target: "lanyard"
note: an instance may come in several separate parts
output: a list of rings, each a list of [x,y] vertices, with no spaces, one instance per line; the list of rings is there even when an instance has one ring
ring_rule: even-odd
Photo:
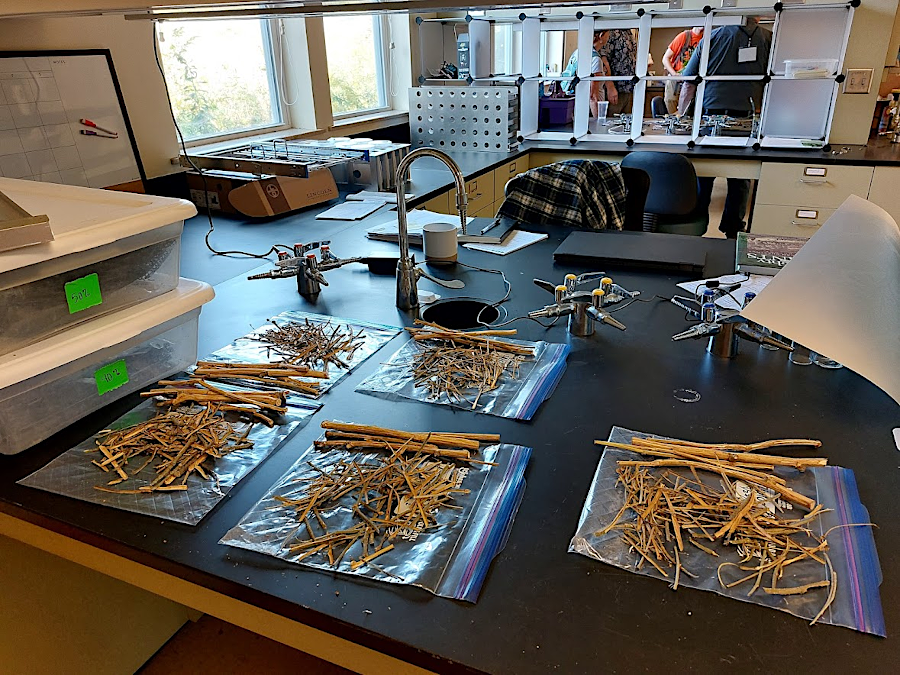
[[[739,27],[739,30],[743,33],[748,37],[747,47],[752,47],[752,39],[759,27],[758,24],[754,29],[752,33],[748,34],[743,27]]]

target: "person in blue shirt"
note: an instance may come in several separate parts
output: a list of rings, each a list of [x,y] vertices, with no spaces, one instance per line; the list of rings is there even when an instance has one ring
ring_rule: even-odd
[[[710,36],[707,75],[766,75],[772,38],[770,31],[759,26],[758,17],[747,17],[745,25],[729,25],[718,28]],[[761,106],[764,87],[762,80],[706,80],[702,108],[703,115],[726,115],[738,118],[749,118]],[[729,238],[736,238],[737,232],[745,230],[746,209],[751,187],[749,179],[727,178],[728,188],[725,205],[719,228]],[[698,178],[698,209],[708,210],[714,181],[713,177]],[[686,81],[682,87],[678,108],[678,115],[684,115],[694,98],[697,86]],[[693,77],[698,75],[702,51],[705,46],[701,43],[680,75]]]
[[[597,77],[604,75],[604,68],[600,53],[609,37],[609,31],[595,31],[593,35],[590,75]],[[602,82],[593,80],[590,84],[590,107],[591,115],[596,118],[598,114],[598,102],[603,100]],[[578,62],[578,49],[572,53],[565,70],[561,73],[562,77],[573,77],[577,74]],[[575,86],[572,79],[562,81],[562,89],[569,95],[574,95]]]

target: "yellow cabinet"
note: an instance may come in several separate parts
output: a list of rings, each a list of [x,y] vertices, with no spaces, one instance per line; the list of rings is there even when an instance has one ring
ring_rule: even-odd
[[[894,220],[900,223],[900,167],[893,167],[881,166],[875,168],[868,199],[888,212]]]
[[[527,155],[498,167],[494,172],[494,195],[496,201],[502,202],[504,195],[504,189],[507,182],[518,174],[523,173],[529,168]]]
[[[465,182],[467,198],[467,213],[472,214],[479,212],[493,204],[494,200],[494,187],[493,172],[491,172]],[[452,190],[449,194],[450,198],[449,208],[455,212],[456,206],[456,190]]]
[[[756,203],[811,208],[837,209],[851,193],[866,199],[873,176],[873,167],[774,163],[767,162],[762,165]]]
[[[446,192],[426,202],[419,207],[426,210],[437,213],[446,214],[450,213],[450,192]],[[455,202],[453,211],[455,212]]]
[[[810,238],[827,219],[834,213],[835,209],[828,209],[808,207],[802,208],[792,206],[757,204],[754,210],[752,230],[753,234],[766,234]]]

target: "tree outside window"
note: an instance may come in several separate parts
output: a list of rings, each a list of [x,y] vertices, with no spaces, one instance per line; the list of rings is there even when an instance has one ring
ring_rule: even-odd
[[[326,51],[333,115],[340,116],[379,109],[387,107],[387,95],[384,75],[386,71],[382,35],[382,21],[380,16],[363,15],[354,16],[324,17]]]
[[[267,23],[261,20],[176,21],[164,24],[159,33],[161,57],[175,117],[186,140],[235,133],[281,124],[282,120]]]

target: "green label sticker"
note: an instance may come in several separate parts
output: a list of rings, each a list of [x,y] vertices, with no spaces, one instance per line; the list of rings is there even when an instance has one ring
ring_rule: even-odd
[[[121,359],[100,368],[95,373],[95,379],[97,387],[98,395],[102,395],[119,387],[125,384],[129,381],[125,359]]]
[[[65,290],[70,315],[102,303],[99,279],[97,273],[93,273],[65,284]]]

